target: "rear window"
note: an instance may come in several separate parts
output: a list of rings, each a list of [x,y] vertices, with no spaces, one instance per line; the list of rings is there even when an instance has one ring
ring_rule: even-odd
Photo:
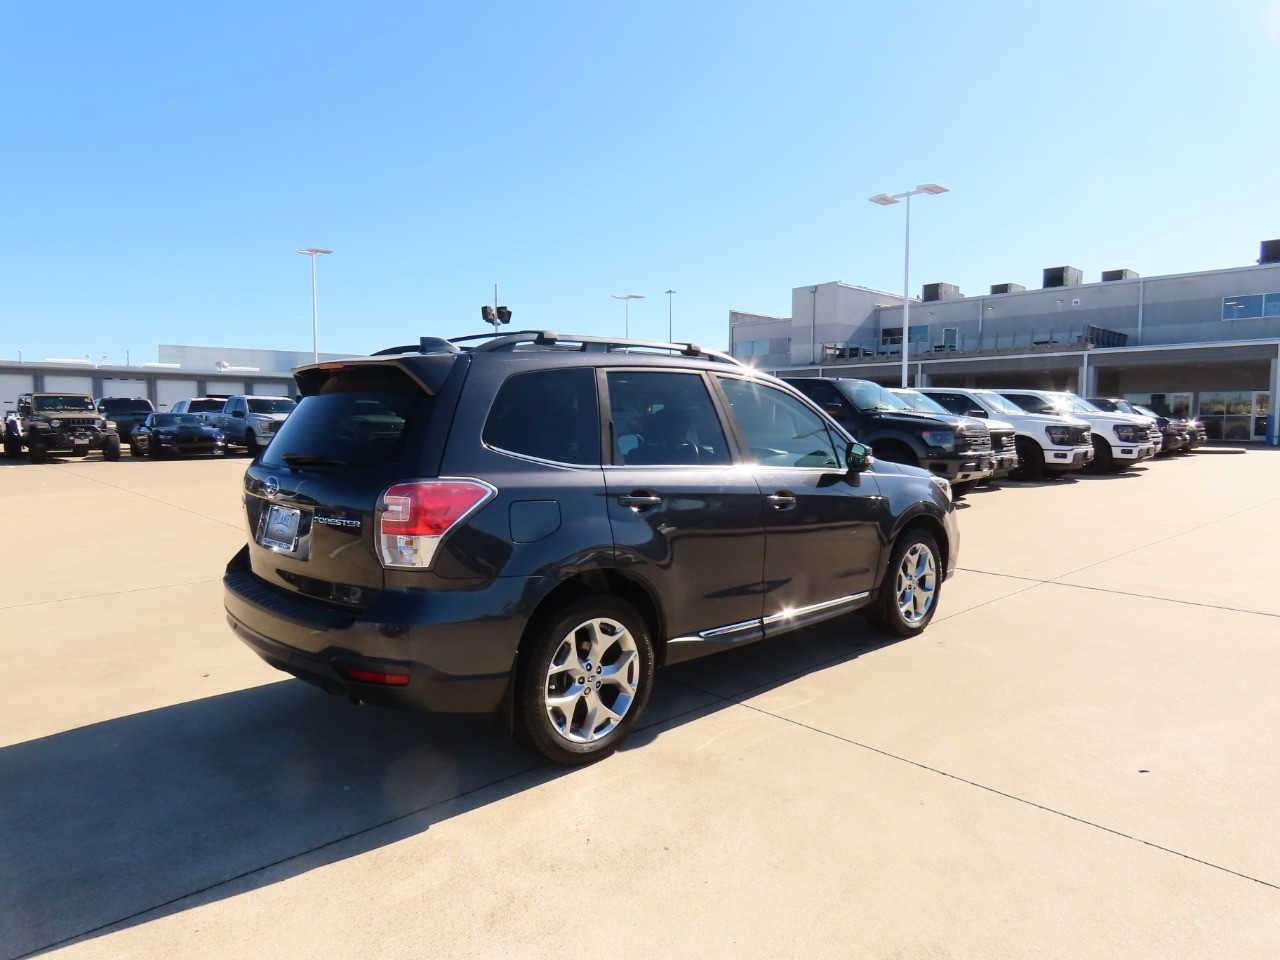
[[[538,371],[513,375],[504,382],[493,402],[483,433],[484,442],[494,448],[542,460],[579,465],[598,465],[600,461],[600,428],[594,374],[589,368]]]
[[[194,413],[209,412],[219,412],[225,407],[225,401],[217,399],[194,399],[189,401],[187,410]]]
[[[332,371],[315,394],[304,397],[296,406],[262,456],[262,462],[269,466],[327,465],[340,466],[360,466],[399,462],[412,418],[429,414],[434,399],[400,371],[393,368],[351,367]]]
[[[104,398],[101,402],[103,411],[110,414],[146,414],[152,412],[153,408],[149,400],[141,399]]]

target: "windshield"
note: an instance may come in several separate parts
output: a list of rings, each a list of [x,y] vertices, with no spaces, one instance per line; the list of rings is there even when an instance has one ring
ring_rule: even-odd
[[[1066,412],[1077,413],[1092,413],[1103,412],[1098,407],[1074,394],[1068,393],[1052,394]]]
[[[33,397],[33,407],[36,412],[78,412],[97,413],[92,401],[88,396],[70,395],[45,395]]]
[[[1024,411],[1035,414],[1044,414],[1058,416],[1067,416],[1071,411],[1071,405],[1060,399],[1046,399],[1030,394],[1014,393],[1008,397]]]
[[[857,380],[839,380],[835,382],[838,389],[861,411],[880,410],[911,410],[912,408],[900,398],[895,396],[885,388],[873,382]]]
[[[198,417],[192,414],[184,413],[175,414],[171,413],[153,415],[152,424],[157,427],[178,426],[190,426],[199,427],[203,425],[203,421]]]
[[[900,399],[912,409],[919,412],[938,413],[950,416],[951,412],[931,398],[913,390],[904,390],[899,388],[891,391],[894,396]]]
[[[1142,405],[1134,404],[1133,406],[1135,411],[1141,415],[1159,419],[1162,415],[1158,414],[1150,408]]]
[[[261,414],[288,414],[292,412],[296,405],[294,401],[284,398],[251,398],[247,400],[249,412]]]
[[[997,412],[1017,415],[1024,412],[1023,408],[1001,395],[994,393],[981,393],[983,399],[991,408]]]
[[[138,399],[104,398],[100,403],[102,410],[109,414],[144,414],[151,413],[153,408],[147,399]]]

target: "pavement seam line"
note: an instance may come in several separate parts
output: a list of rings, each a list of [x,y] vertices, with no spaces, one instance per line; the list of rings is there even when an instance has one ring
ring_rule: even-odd
[[[769,711],[742,701],[722,696],[682,682],[688,688],[720,700],[814,733],[920,769],[1069,820],[1152,848],[1269,888],[1280,891],[1280,884],[1273,883],[1153,842],[1004,791],[852,739]]]
[[[213,522],[236,529],[240,528],[239,523],[230,523],[224,520],[199,513],[186,507],[180,506],[164,500],[109,482],[98,477],[88,476],[70,471],[71,475],[115,489],[189,514]]]
[[[25,608],[68,602],[106,598],[180,587],[210,583],[221,582],[221,576],[205,579],[148,587],[144,587],[98,594],[57,598],[47,600],[22,603],[12,605],[0,606],[0,610],[17,610]]]

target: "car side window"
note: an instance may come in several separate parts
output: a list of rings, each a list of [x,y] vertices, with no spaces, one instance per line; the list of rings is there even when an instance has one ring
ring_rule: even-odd
[[[719,375],[717,380],[724,391],[747,444],[751,461],[763,465],[815,468],[844,469],[843,442],[839,442],[825,420],[794,397],[770,385]]]
[[[493,448],[542,460],[579,465],[598,465],[600,461],[600,427],[594,373],[590,368],[565,368],[516,374],[503,383],[492,404],[482,435],[484,442]]]
[[[614,464],[637,465],[730,465],[731,459],[726,438],[705,382],[699,373],[618,370],[607,372],[606,379],[610,405]]]
[[[947,393],[930,393],[927,395],[933,399],[952,413],[959,415],[964,415],[969,408],[976,405],[971,403],[963,397],[955,394]]]

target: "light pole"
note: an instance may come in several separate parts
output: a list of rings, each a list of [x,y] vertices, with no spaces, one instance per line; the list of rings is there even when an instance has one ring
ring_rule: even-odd
[[[332,250],[316,248],[300,248],[295,251],[300,254],[307,255],[311,258],[312,292],[313,318],[313,349],[314,361],[318,363],[318,325],[316,279],[316,256],[331,254]]]
[[[900,348],[901,356],[901,388],[908,387],[909,290],[910,226],[910,204],[912,196],[923,194],[934,195],[948,192],[948,189],[937,184],[929,183],[920,185],[914,190],[892,195],[883,193],[869,198],[871,202],[884,206],[891,205],[906,199],[906,217],[904,267],[904,287],[902,333]]]
[[[634,299],[643,299],[645,295],[629,294],[624,295],[611,295],[612,298],[624,301],[624,311],[625,325],[624,330],[625,338],[629,340],[629,302]]]
[[[669,304],[669,319],[668,342],[674,342],[673,336],[672,311],[673,295],[677,292],[672,289],[669,289],[664,292],[668,296]]]

